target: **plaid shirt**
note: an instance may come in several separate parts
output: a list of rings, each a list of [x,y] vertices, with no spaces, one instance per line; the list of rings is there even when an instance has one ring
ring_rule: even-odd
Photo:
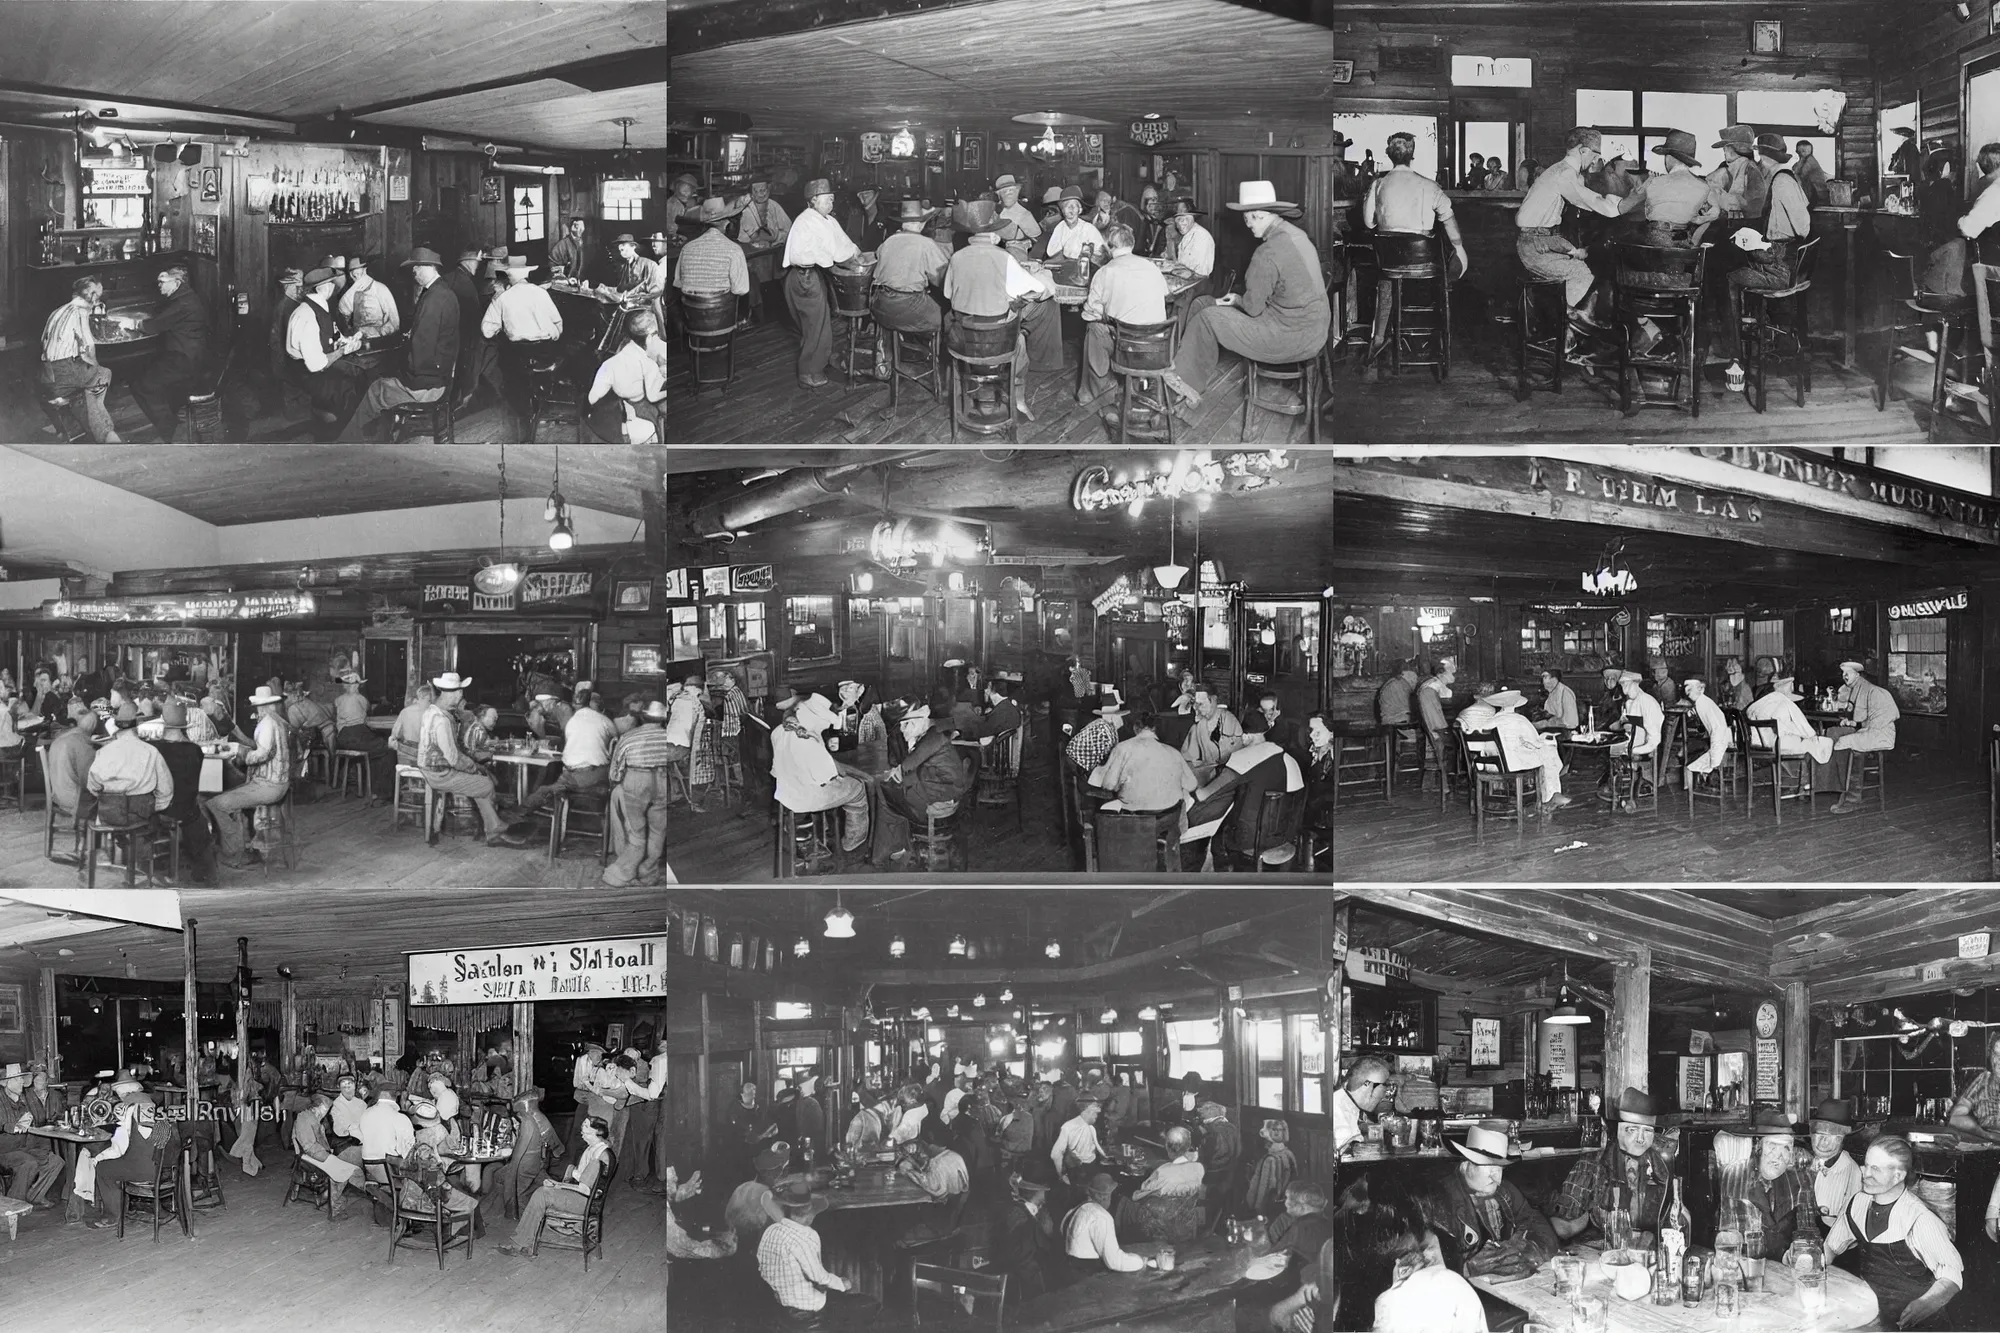
[[[826,1271],[821,1260],[821,1239],[817,1231],[789,1217],[767,1227],[759,1243],[757,1261],[759,1273],[782,1305],[791,1310],[818,1311],[826,1305],[825,1289],[844,1291],[846,1286],[842,1279]]]
[[[1613,1203],[1613,1187],[1625,1187],[1629,1181],[1622,1163],[1623,1152],[1614,1141],[1606,1144],[1598,1155],[1580,1158],[1569,1172],[1549,1211],[1549,1217],[1569,1220],[1587,1216],[1593,1208],[1610,1208]],[[1662,1208],[1668,1196],[1668,1173],[1663,1158],[1651,1148],[1641,1157],[1636,1194],[1627,1203],[1635,1230],[1656,1232]]]
[[[621,781],[626,771],[633,769],[664,769],[668,764],[670,743],[664,726],[649,723],[635,729],[619,739],[611,756],[608,779],[613,785]]]
[[[698,294],[725,292],[741,295],[749,292],[749,277],[746,258],[742,247],[718,229],[711,228],[687,244],[680,255],[673,285],[683,291]]]
[[[730,737],[739,735],[741,731],[741,718],[747,707],[747,698],[733,680],[726,686],[723,698],[721,736]]]
[[[1105,717],[1097,716],[1071,738],[1066,751],[1070,759],[1086,773],[1101,767],[1118,741],[1118,726]]]
[[[1996,1078],[1990,1070],[1981,1070],[1972,1080],[1958,1099],[1975,1121],[1983,1128],[2000,1128],[2000,1078]]]

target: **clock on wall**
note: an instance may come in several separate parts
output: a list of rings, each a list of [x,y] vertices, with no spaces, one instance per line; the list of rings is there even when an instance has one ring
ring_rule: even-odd
[[[1767,1000],[1758,1006],[1755,1016],[1755,1026],[1758,1036],[1769,1039],[1775,1034],[1778,1023],[1778,1011],[1774,1002]]]

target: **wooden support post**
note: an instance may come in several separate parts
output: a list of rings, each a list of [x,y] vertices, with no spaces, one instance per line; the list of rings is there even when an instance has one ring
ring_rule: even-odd
[[[187,918],[184,923],[184,975],[183,979],[185,1080],[187,1089],[185,1108],[190,1118],[207,1118],[199,1116],[199,1009],[197,979],[197,919]]]
[[[762,1104],[768,1110],[776,1091],[770,1088],[770,1073],[763,1042],[763,1003],[754,1000],[751,1006],[751,1049],[749,1053],[749,1077],[760,1085],[760,1093],[765,1099]],[[706,1025],[704,1012],[704,1029]]]
[[[63,1077],[56,1007],[56,975],[53,969],[43,968],[38,973],[39,988],[37,996],[38,1034],[40,1046],[40,1057],[47,1062],[49,1080],[52,1084],[63,1081]]]
[[[1613,1006],[1607,1018],[1604,1066],[1606,1105],[1613,1105],[1628,1086],[1643,1092],[1648,1090],[1650,1012],[1651,948],[1643,944],[1636,946],[1629,961],[1614,965]]]
[[[1254,1100],[1253,1092],[1246,1092],[1246,1084],[1254,1084],[1254,1061],[1251,1075],[1246,1078],[1244,1054],[1245,1027],[1237,1015],[1237,1004],[1231,1000],[1225,987],[1220,996],[1223,1013],[1223,1048],[1224,1058],[1223,1085],[1230,1092],[1229,1104],[1240,1107]]]
[[[281,1002],[281,1018],[279,1062],[281,1070],[300,1075],[300,1081],[310,1086],[310,1071],[299,1069],[297,1064],[299,1057],[297,998],[294,979],[286,978],[283,982]]]
[[[528,1087],[533,1086],[534,1068],[534,1025],[535,1005],[531,1003],[516,1003],[511,1006],[514,1043],[510,1096],[517,1096]],[[665,1031],[662,1025],[661,1037],[664,1042]]]
[[[696,1072],[699,1136],[702,1159],[707,1161],[710,1150],[710,1024],[711,1020],[709,991],[699,991],[698,1019],[700,1030],[700,1042]]]
[[[1805,982],[1786,983],[1785,990],[1782,1048],[1785,1110],[1789,1119],[1795,1123],[1803,1122],[1810,1108],[1809,1055],[1811,1015],[1809,989]]]

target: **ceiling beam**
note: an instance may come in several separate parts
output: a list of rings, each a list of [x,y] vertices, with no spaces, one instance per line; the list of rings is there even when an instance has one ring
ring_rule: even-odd
[[[989,0],[735,0],[731,3],[668,12],[668,51],[678,57],[733,44],[812,31],[824,31],[910,15],[985,4]]]
[[[2000,975],[2000,956],[1959,960],[1955,941],[1959,935],[1992,930],[2000,923],[2000,904],[1988,889],[1934,890],[1853,904],[1841,911],[1818,913],[1802,924],[1785,923],[1773,944],[1771,973],[1778,982],[1804,981],[1815,1003],[1843,1003],[1929,989],[1989,984]],[[1924,977],[1925,967],[1936,968],[1934,977]]]
[[[1298,908],[1286,908],[1220,927],[1136,953],[1074,968],[1013,968],[984,966],[938,969],[865,969],[851,975],[863,985],[979,986],[1006,983],[1017,986],[1056,986],[1106,979],[1150,964],[1197,953],[1232,940],[1244,938],[1262,929],[1260,923],[1297,912]]]

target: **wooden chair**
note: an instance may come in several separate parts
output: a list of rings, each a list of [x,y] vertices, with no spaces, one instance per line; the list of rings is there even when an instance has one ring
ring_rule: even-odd
[[[69,856],[58,856],[55,851],[55,839],[58,812],[53,800],[48,763],[48,746],[37,746],[37,753],[43,784],[45,812],[45,838],[44,853],[45,859],[61,864],[82,866],[84,826],[79,811],[68,812],[74,841]]]
[[[1538,808],[1540,801],[1541,766],[1521,769],[1509,769],[1496,731],[1462,732],[1460,736],[1473,785],[1472,804],[1476,829],[1482,831],[1485,818],[1492,812],[1498,817],[1510,817],[1525,826],[1526,808],[1524,798],[1532,793]],[[1487,799],[1489,792],[1505,793],[1510,789],[1512,796],[1512,814],[1491,810]]]
[[[722,732],[723,721],[718,717],[707,722],[707,750],[715,772],[713,790],[719,792],[724,806],[736,803],[744,798],[746,782],[741,749],[742,740],[740,732],[736,737],[725,737]]]
[[[211,347],[210,364],[183,402],[187,416],[190,442],[201,443],[225,442],[229,436],[224,416],[221,392],[223,382],[232,365],[238,341],[233,317],[214,323],[215,335],[223,341],[221,349]]]
[[[1338,806],[1343,789],[1358,789],[1364,792],[1378,788],[1384,800],[1391,799],[1394,740],[1394,729],[1379,724],[1341,720],[1331,723],[1333,738],[1333,803]]]
[[[568,416],[573,428],[573,442],[581,444],[583,411],[582,396],[565,369],[560,349],[544,349],[543,344],[533,344],[522,359],[530,383],[527,404],[527,427],[530,444],[536,443],[543,416],[551,408],[560,409],[557,417]]]
[[[93,818],[85,828],[84,868],[87,888],[94,889],[99,858],[100,844],[108,845],[113,865],[117,865],[121,844],[125,855],[125,881],[128,888],[136,884],[136,872],[141,859],[141,846],[151,849],[153,828],[150,819],[118,824],[107,823],[102,818]],[[145,858],[147,886],[154,885],[153,858],[148,854]],[[176,845],[179,827],[175,823]]]
[[[1018,726],[994,737],[991,745],[982,747],[985,753],[975,781],[976,806],[998,808],[1011,804],[1016,810],[1017,832],[1024,831],[1021,772],[1026,732],[1025,726]]]
[[[890,328],[882,330],[888,341],[887,349],[890,375],[890,415],[894,415],[899,405],[899,389],[901,381],[908,380],[920,388],[927,388],[934,403],[941,399],[944,374],[943,341],[942,329],[928,334]],[[922,354],[913,362],[906,355],[906,346]]]
[[[963,1308],[962,1298],[971,1297],[976,1319],[982,1302],[991,1301],[992,1331],[999,1333],[1003,1327],[1008,1276],[985,1271],[955,1268],[933,1263],[917,1262],[911,1266],[911,1293],[910,1320],[913,1327],[923,1327],[920,1293],[934,1293],[944,1298],[952,1314],[947,1317],[946,1327],[961,1327],[964,1321],[956,1317]]]
[[[396,443],[408,442],[416,434],[428,434],[436,444],[455,444],[456,361],[447,370],[447,379],[442,396],[429,402],[408,402],[391,406],[385,414],[390,418],[392,439]]]
[[[1811,279],[1819,238],[1814,237],[1799,244],[1792,255],[1793,282],[1780,289],[1743,289],[1742,296],[1745,311],[1740,326],[1747,338],[1748,383],[1746,396],[1757,413],[1765,412],[1767,380],[1772,362],[1789,363],[1794,371],[1797,405],[1803,407],[1811,386],[1809,315]],[[1934,400],[1934,415],[1939,408]]]
[[[184,1237],[192,1237],[190,1217],[191,1207],[186,1195],[186,1177],[182,1171],[183,1154],[178,1144],[170,1144],[157,1156],[153,1181],[124,1181],[119,1184],[125,1198],[125,1207],[121,1208],[117,1228],[118,1239],[124,1239],[126,1219],[135,1205],[143,1204],[152,1221],[152,1239],[157,1245],[162,1218],[171,1216],[179,1221]]]
[[[405,818],[418,821],[428,835],[430,810],[428,796],[430,788],[420,768],[399,763],[394,770],[395,789],[392,806],[392,832],[398,830]]]
[[[403,1197],[403,1184],[411,1178],[405,1174],[401,1159],[387,1158],[383,1162],[388,1177],[391,1242],[388,1260],[392,1265],[397,1249],[423,1247],[426,1235],[436,1255],[439,1270],[443,1271],[446,1250],[463,1247],[467,1261],[471,1262],[476,1218],[475,1212],[453,1213],[446,1208],[448,1189],[443,1186],[424,1190],[432,1205],[428,1211],[407,1209]]]
[[[1447,726],[1440,731],[1428,734],[1428,758],[1430,762],[1424,770],[1425,774],[1434,771],[1438,774],[1441,815],[1447,810],[1455,783],[1461,780],[1470,788],[1469,768],[1462,740],[1455,726]]]
[[[927,806],[924,825],[920,828],[913,824],[910,839],[913,861],[933,873],[960,868],[969,872],[971,868],[970,847],[964,826],[971,803],[969,794],[955,801],[934,802]]]
[[[332,1221],[332,1203],[335,1193],[332,1180],[322,1171],[308,1165],[304,1157],[298,1155],[292,1162],[290,1182],[281,1204],[281,1208],[300,1198],[308,1198],[316,1208],[326,1208],[330,1226]]]
[[[610,789],[600,793],[564,793],[548,810],[550,820],[549,859],[551,863],[560,859],[562,850],[570,838],[572,817],[577,819],[576,832],[596,838],[599,865],[608,864],[612,855],[610,800]]]
[[[1774,818],[1781,824],[1783,803],[1787,800],[1803,800],[1810,816],[1816,816],[1813,760],[1805,752],[1787,753],[1783,750],[1784,739],[1775,720],[1754,720],[1744,717],[1741,740],[1748,768],[1746,818],[1751,814],[1759,786],[1769,786],[1772,793]],[[1769,776],[1769,782],[1761,782],[1758,777],[1760,766]],[[1761,746],[1753,742],[1767,734],[1771,743]]]
[[[1684,408],[1698,420],[1701,407],[1700,309],[1710,244],[1683,247],[1622,243],[1615,246],[1614,308],[1619,318],[1619,385],[1621,409],[1629,417],[1646,407]],[[1671,335],[1643,354],[1632,350],[1641,319],[1671,323]],[[1648,393],[1643,385],[1647,375],[1665,375],[1669,388],[1665,394]]]
[[[1682,745],[1682,779],[1687,798],[1689,817],[1693,818],[1697,800],[1715,800],[1719,813],[1724,811],[1728,797],[1738,793],[1739,749],[1732,727],[1731,743],[1721,764],[1709,773],[1696,775],[1687,766],[1689,760],[1706,753],[1709,741],[1706,730],[1691,722],[1681,729]],[[1699,730],[1702,740],[1697,749],[1691,738]]]
[[[1112,338],[1109,369],[1119,382],[1118,443],[1126,444],[1128,436],[1151,440],[1162,439],[1171,447],[1174,442],[1174,418],[1160,374],[1172,367],[1178,345],[1178,327],[1172,318],[1160,324],[1138,324],[1108,320]],[[1152,414],[1153,425],[1133,426],[1133,407]]]
[[[1282,872],[1292,869],[1299,856],[1303,820],[1308,792],[1302,788],[1297,791],[1265,791],[1260,805],[1251,847],[1247,851],[1253,871],[1260,873],[1267,871]]]
[[[1089,873],[1110,872],[1166,872],[1175,868],[1172,856],[1175,826],[1156,813],[1100,810],[1085,816],[1083,823],[1086,852],[1086,869]]]
[[[1658,810],[1659,792],[1663,782],[1665,758],[1670,749],[1669,736],[1673,714],[1663,724],[1660,742],[1649,754],[1633,757],[1632,751],[1645,742],[1648,730],[1633,715],[1628,733],[1629,747],[1625,755],[1613,753],[1609,757],[1613,809],[1620,809],[1629,804],[1634,810],[1644,801],[1653,812]]]
[[[546,1211],[530,1245],[531,1254],[537,1255],[545,1242],[555,1249],[581,1250],[586,1275],[591,1253],[595,1250],[602,1258],[605,1198],[617,1168],[617,1154],[608,1150],[580,1215]]]
[[[840,811],[836,808],[809,812],[794,811],[774,800],[775,828],[773,874],[776,879],[794,878],[823,873],[831,866],[837,841]]]
[[[1525,402],[1533,392],[1538,367],[1546,371],[1546,385],[1559,395],[1563,392],[1563,374],[1568,361],[1568,307],[1565,282],[1561,279],[1539,279],[1524,275],[1520,286],[1515,337],[1516,373],[1515,400]],[[1547,315],[1551,304],[1554,308],[1553,316]]]
[[[1953,343],[1962,326],[1977,317],[1977,302],[1958,293],[1924,293],[1921,287],[1921,269],[1927,258],[1916,220],[1881,216],[1874,221],[1887,263],[1882,267],[1896,287],[1891,305],[1891,320],[1876,377],[1876,406],[1881,412],[1895,395],[1894,374],[1896,359],[1906,357],[1932,366],[1932,382],[1927,440],[1935,443],[1938,425],[1948,399],[1951,381],[1948,368]],[[1938,338],[1935,353],[1926,344],[1904,345],[1904,334],[1915,332]],[[1897,304],[1909,313],[1895,313]]]
[[[226,1207],[222,1180],[217,1161],[217,1140],[215,1134],[197,1135],[190,1126],[185,1132],[183,1148],[184,1155],[183,1168],[188,1180],[188,1200],[194,1209]]]
[[[1387,335],[1391,374],[1399,375],[1404,366],[1431,367],[1440,383],[1450,375],[1451,350],[1449,269],[1433,234],[1378,232],[1373,242],[1381,276],[1390,283],[1390,308]],[[1406,284],[1414,283],[1431,294],[1413,302],[1406,294]]]

